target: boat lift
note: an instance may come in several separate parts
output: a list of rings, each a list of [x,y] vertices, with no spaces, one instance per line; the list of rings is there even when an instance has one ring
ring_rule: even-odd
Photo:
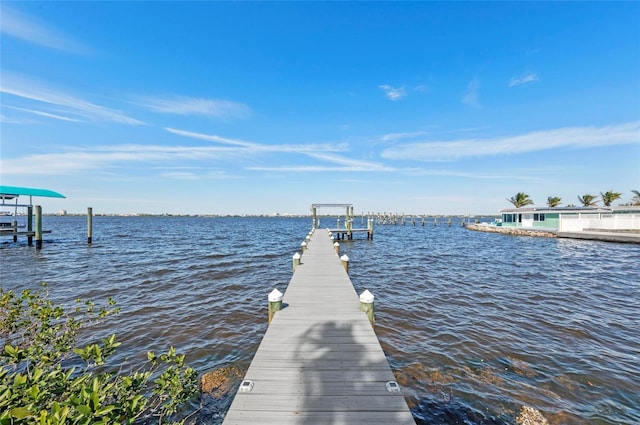
[[[33,230],[33,218],[34,212],[33,197],[67,198],[65,196],[57,192],[45,189],[31,188],[0,185],[0,207],[9,208],[14,208],[13,219],[11,222],[0,222],[0,235],[7,236],[12,236],[15,243],[19,235],[27,236],[28,243],[31,247],[34,235],[36,238],[36,247],[40,248],[42,244],[42,233],[50,233],[50,231],[42,231],[41,208],[38,204],[35,208],[36,224],[36,231]],[[27,208],[27,224],[19,227],[16,218],[18,214],[18,208]],[[19,196],[29,196],[29,203],[19,203]],[[18,230],[26,227],[26,232]],[[15,202],[6,202],[15,200]]]

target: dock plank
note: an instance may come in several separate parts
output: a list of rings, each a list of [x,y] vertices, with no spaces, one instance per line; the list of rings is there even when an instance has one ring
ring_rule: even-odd
[[[315,231],[283,297],[283,309],[276,313],[261,342],[244,379],[254,383],[251,391],[237,393],[222,425],[259,424],[416,424],[401,392],[388,392],[386,383],[395,379],[375,333],[364,312],[360,312],[358,296],[326,232]]]

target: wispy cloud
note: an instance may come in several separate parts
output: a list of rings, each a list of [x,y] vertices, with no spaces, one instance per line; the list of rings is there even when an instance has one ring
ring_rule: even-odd
[[[541,181],[539,172],[533,172],[529,174],[521,171],[504,172],[499,174],[495,173],[476,173],[451,170],[435,170],[431,169],[427,170],[423,169],[412,169],[408,170],[405,170],[407,174],[414,176],[425,176],[448,177],[453,177],[470,179],[493,180],[510,181],[519,180],[537,182]]]
[[[330,162],[336,164],[347,167],[354,171],[392,171],[393,169],[382,164],[374,162],[360,160],[332,154],[311,153],[307,153],[307,156],[324,161]]]
[[[242,103],[225,100],[197,98],[181,96],[170,96],[166,97],[138,97],[132,102],[135,104],[156,113],[180,115],[197,115],[221,118],[244,118],[251,114],[251,110],[246,104]]]
[[[70,175],[83,170],[106,169],[128,163],[165,163],[176,164],[176,161],[186,161],[219,159],[234,155],[234,148],[222,147],[166,146],[152,145],[118,145],[114,146],[102,146],[89,149],[80,149],[71,151],[46,154],[35,154],[17,158],[2,158],[2,175]]]
[[[297,165],[275,166],[259,166],[247,167],[246,170],[277,172],[299,173],[318,172],[386,172],[395,171],[395,169],[384,165],[380,163],[349,158],[333,154],[310,153],[306,153],[306,156],[325,162],[327,162],[331,165]]]
[[[602,146],[607,146],[629,144],[640,144],[640,121],[600,127],[569,127],[543,131],[539,131],[508,137],[480,139],[466,139],[447,141],[427,141],[420,143],[404,144],[387,149],[381,153],[382,157],[389,159],[409,159],[425,161],[433,161],[452,160],[467,157],[477,157],[516,154],[552,149],[567,148],[575,149]]]
[[[508,83],[508,87],[512,87],[521,85],[533,82],[539,81],[539,77],[537,74],[533,73],[527,73],[519,77],[512,77]]]
[[[377,86],[382,90],[383,90],[387,99],[394,101],[398,100],[406,96],[406,91],[404,86],[398,87],[394,87],[385,84]]]
[[[196,173],[192,172],[167,172],[160,175],[163,177],[176,180],[186,180],[193,181],[198,180],[200,179],[200,175]]]
[[[209,180],[213,179],[218,180],[225,180],[238,178],[237,176],[233,176],[228,174],[223,171],[215,171],[201,170],[199,171],[180,171],[166,172],[161,174],[161,177],[174,180],[184,180],[188,181],[205,180]]]
[[[265,152],[311,153],[322,152],[340,152],[346,149],[344,145],[326,144],[266,144],[222,137],[217,135],[212,135],[171,128],[165,128],[166,131],[184,137],[213,142],[244,148],[256,152],[260,151]]]
[[[82,43],[34,18],[26,15],[12,8],[7,6],[6,2],[3,2],[0,17],[0,31],[3,35],[15,37],[28,42],[34,44],[49,48],[76,54],[87,54],[91,53],[91,49]]]
[[[20,111],[35,115],[41,116],[54,119],[70,122],[81,122],[81,120],[71,118],[55,114],[42,111],[25,108],[17,107],[13,106],[3,105],[3,107]]]
[[[477,108],[481,107],[479,99],[479,93],[480,83],[478,79],[474,78],[467,87],[467,92],[463,95],[462,99],[462,103]]]
[[[410,132],[392,133],[386,134],[380,137],[380,141],[385,142],[389,142],[398,140],[414,138],[426,135],[429,133],[425,131],[417,131],[415,132]]]
[[[248,142],[236,139],[225,138],[217,135],[212,135],[183,130],[171,128],[165,128],[165,130],[171,133],[181,136],[189,138],[214,142],[235,146],[251,148],[257,147],[261,146],[255,143]]]
[[[4,71],[0,85],[0,92],[35,102],[41,108],[54,106],[55,110],[45,112],[54,115],[64,114],[68,116],[75,116],[90,121],[112,122],[130,125],[142,125],[142,122],[126,115],[123,112],[98,105],[51,87],[43,82],[6,71]],[[6,98],[2,100],[6,102]]]
[[[300,165],[298,166],[262,166],[246,167],[245,170],[290,173],[300,173],[323,172],[358,172],[379,171],[381,170],[374,170],[364,169],[359,167],[341,166],[315,165]]]

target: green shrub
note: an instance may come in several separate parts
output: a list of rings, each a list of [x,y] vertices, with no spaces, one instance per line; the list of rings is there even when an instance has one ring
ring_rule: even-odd
[[[159,356],[149,351],[146,363],[138,370],[128,373],[108,364],[108,359],[120,344],[115,335],[87,345],[77,345],[78,332],[82,327],[103,319],[120,311],[110,298],[104,306],[77,300],[77,307],[72,313],[50,301],[44,283],[43,290],[33,291],[25,290],[20,295],[0,289],[0,425],[19,424],[55,425],[62,424],[124,424],[175,421],[179,406],[198,393],[197,372],[184,364],[184,355],[178,355],[173,347],[166,353]]]

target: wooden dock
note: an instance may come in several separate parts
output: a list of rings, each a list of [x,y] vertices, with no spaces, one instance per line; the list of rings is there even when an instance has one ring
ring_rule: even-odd
[[[399,425],[415,423],[366,314],[360,311],[359,299],[327,232],[317,229],[310,239],[283,298],[283,309],[276,312],[226,416],[222,425],[247,424],[301,424],[390,424]]]

